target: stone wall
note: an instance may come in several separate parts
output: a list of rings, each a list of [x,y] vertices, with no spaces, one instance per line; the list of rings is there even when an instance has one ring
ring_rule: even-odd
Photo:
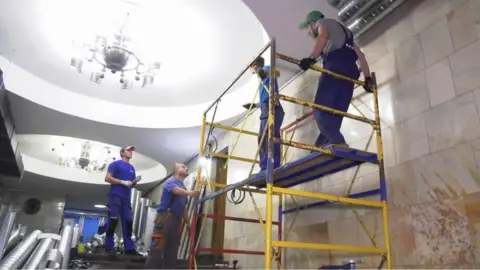
[[[394,265],[401,268],[480,267],[480,237],[476,234],[480,227],[480,178],[479,174],[480,156],[480,124],[478,109],[480,105],[480,0],[415,0],[407,2],[358,41],[366,54],[372,70],[377,73],[387,178],[389,194],[390,220]],[[327,207],[315,208],[299,212],[288,239],[294,241],[358,245],[372,245],[370,241],[351,209],[347,206],[333,205]],[[323,264],[339,263],[344,257],[354,257],[363,259],[362,267],[376,267],[380,261],[379,256],[287,249],[285,255],[285,268],[317,268]],[[233,222],[227,222],[225,248],[255,250],[263,250],[264,240],[261,225]],[[296,187],[298,189],[343,195],[349,186],[354,168]],[[310,71],[283,90],[284,94],[312,101],[316,88],[318,74]],[[372,128],[365,124],[345,119],[341,129],[351,147],[364,149]],[[359,214],[379,245],[383,246],[383,233],[380,210],[357,208]],[[353,193],[378,188],[378,170],[377,166],[363,165],[353,187]],[[315,124],[310,117],[295,132],[293,140],[312,144],[319,133]],[[233,155],[253,158],[257,148],[257,138],[242,134]],[[229,184],[241,180],[249,173],[250,164],[231,160],[228,165]],[[227,215],[256,218],[253,205],[248,198],[240,205],[227,204]],[[360,111],[368,117],[373,118],[372,96],[358,89],[353,102]],[[245,268],[263,268],[263,256],[231,255]],[[283,103],[286,114],[284,125],[310,111],[297,105]],[[307,155],[306,151],[289,148],[286,161],[292,161]],[[246,129],[256,131],[259,124],[257,111],[247,120]],[[228,133],[221,141],[222,146],[232,146],[237,134]],[[265,196],[255,195],[261,213],[265,215]],[[284,215],[284,233],[296,214]],[[376,152],[375,137],[367,151]],[[285,209],[293,206],[291,199],[285,197]],[[305,204],[313,200],[297,198],[298,203]],[[353,105],[348,112],[360,115]],[[274,240],[278,236],[274,227]],[[274,221],[278,217],[275,210]]]

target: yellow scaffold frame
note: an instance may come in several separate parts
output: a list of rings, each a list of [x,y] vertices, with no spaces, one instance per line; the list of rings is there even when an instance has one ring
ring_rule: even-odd
[[[280,94],[270,90],[268,125],[268,134],[262,134],[261,143],[265,137],[268,141],[268,162],[266,174],[266,187],[264,191],[245,186],[239,188],[248,192],[256,211],[257,217],[265,232],[264,269],[272,269],[272,258],[275,258],[279,269],[283,269],[282,248],[293,248],[319,250],[341,251],[380,254],[388,269],[392,269],[392,261],[389,226],[386,186],[381,129],[378,100],[378,92],[376,84],[373,88],[373,98],[375,119],[371,120],[365,117],[355,105],[354,107],[362,116],[355,115]],[[336,154],[332,149],[308,145],[292,141],[295,129],[291,135],[290,140],[285,140],[283,131],[281,138],[275,138],[273,133],[274,119],[274,104],[281,100],[342,116],[370,124],[373,128],[365,150],[367,150],[375,132],[377,144],[377,156],[379,168],[380,188],[380,201],[353,198],[349,196],[359,169],[358,165],[348,188],[346,195],[342,196],[296,190],[291,188],[274,187],[273,160],[273,143],[280,143],[286,146],[282,160],[285,160],[288,147],[292,147],[319,152],[331,156]],[[384,248],[379,247],[361,219],[357,211],[352,207],[356,217],[371,240],[374,247],[325,244],[286,241],[300,209],[293,196],[298,196],[317,199],[332,202],[339,202],[351,205],[360,205],[382,209],[382,216],[384,236]],[[207,123],[207,112],[216,105],[220,100],[250,67],[254,60],[252,60],[233,82],[207,110],[203,115],[200,139],[199,157],[210,156],[253,163],[250,172],[251,177],[254,164],[258,163],[257,158],[259,153],[258,149],[254,159],[233,156],[231,151],[228,155],[204,151],[206,147],[205,136],[206,126],[213,128],[220,128],[228,131],[237,132],[239,136],[243,134],[258,136],[258,133],[244,130],[244,123],[240,129],[219,124],[212,121]],[[282,241],[282,213],[283,195],[289,195],[296,206],[296,213],[286,233],[286,239]],[[297,65],[299,61],[276,52],[276,41],[273,37],[257,55],[261,55],[270,47],[270,77],[274,78],[277,58]],[[359,86],[363,86],[364,82],[338,74],[317,66],[312,66],[311,69],[340,79],[349,81]],[[263,219],[253,197],[252,193],[266,194],[266,219]],[[191,233],[189,262],[191,270],[194,265],[196,248],[195,243],[195,233]],[[279,196],[279,222],[273,222],[273,196]],[[200,190],[201,185],[207,185],[211,188],[223,188],[223,185],[215,184],[208,179],[204,181],[196,181],[195,190]],[[279,240],[273,240],[272,224],[279,225]],[[191,229],[196,230],[197,217],[194,210]],[[275,88],[275,80],[270,80],[269,90]],[[201,179],[201,168],[200,165],[197,169],[197,179]],[[251,105],[246,116],[248,117],[252,109]],[[294,127],[302,120],[298,118]],[[290,80],[295,80],[300,74]]]

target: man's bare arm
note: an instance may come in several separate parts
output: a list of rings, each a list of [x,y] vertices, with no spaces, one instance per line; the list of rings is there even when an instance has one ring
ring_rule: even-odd
[[[175,195],[179,196],[183,196],[198,197],[199,193],[199,191],[190,191],[182,188],[176,187],[175,186],[172,190],[172,193]]]
[[[113,177],[111,173],[109,171],[106,175],[105,180],[105,182],[112,184],[121,184],[121,180],[119,180]]]
[[[318,28],[319,36],[318,40],[316,42],[312,53],[310,57],[314,59],[318,59],[320,57],[328,42],[328,36],[329,38],[328,32],[328,28],[325,26],[323,25]]]
[[[355,51],[358,57],[359,64],[362,72],[363,72],[364,78],[371,77],[369,66],[365,56],[363,52],[355,44]]]

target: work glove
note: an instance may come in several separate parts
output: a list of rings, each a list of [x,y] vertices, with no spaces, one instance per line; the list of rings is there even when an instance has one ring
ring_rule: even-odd
[[[267,73],[264,69],[260,69],[258,73],[257,73],[259,77],[263,80],[267,77]]]
[[[258,108],[259,107],[257,103],[252,103],[254,104],[250,103],[247,103],[241,106],[245,107],[244,108],[248,110],[252,104],[252,109]]]
[[[309,69],[312,65],[316,63],[316,59],[312,58],[302,58],[298,65],[304,71]]]
[[[135,181],[132,181],[132,187],[134,187],[137,183],[141,181],[142,177],[140,175],[138,176],[133,180]]]
[[[122,180],[121,179],[120,184],[126,186],[127,187],[131,187],[133,183],[131,182],[133,181],[128,181]]]
[[[366,92],[371,93],[373,93],[373,87],[375,83],[374,82],[372,78],[370,77],[366,77],[365,79],[365,83],[363,87],[364,88]]]

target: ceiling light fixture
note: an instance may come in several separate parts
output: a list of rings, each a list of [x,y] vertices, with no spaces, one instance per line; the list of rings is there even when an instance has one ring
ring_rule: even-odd
[[[112,155],[109,147],[101,147],[93,148],[89,141],[84,141],[81,145],[80,149],[78,149],[78,145],[73,144],[73,146],[66,145],[66,143],[62,143],[60,147],[57,152],[58,154],[58,165],[62,167],[69,168],[77,168],[89,172],[93,172],[98,173],[106,171],[108,166],[111,161],[115,160],[115,157]],[[56,151],[58,149],[52,148],[52,151]]]
[[[138,81],[142,80],[142,87],[153,84],[156,73],[160,68],[160,62],[153,62],[148,65],[141,61],[139,57],[130,49],[131,38],[126,35],[124,29],[125,29],[129,14],[127,12],[127,18],[118,32],[111,35],[110,37],[106,36],[97,36],[94,44],[83,44],[82,48],[87,55],[72,57],[70,61],[70,65],[75,68],[77,72],[82,73],[84,62],[85,59],[89,63],[100,65],[101,71],[91,72],[90,81],[100,84],[105,77],[106,69],[110,70],[112,74],[120,73],[120,79],[121,89],[130,89],[133,85],[133,80]]]
[[[96,208],[102,208],[102,209],[107,207],[105,205],[97,204],[93,206]]]

